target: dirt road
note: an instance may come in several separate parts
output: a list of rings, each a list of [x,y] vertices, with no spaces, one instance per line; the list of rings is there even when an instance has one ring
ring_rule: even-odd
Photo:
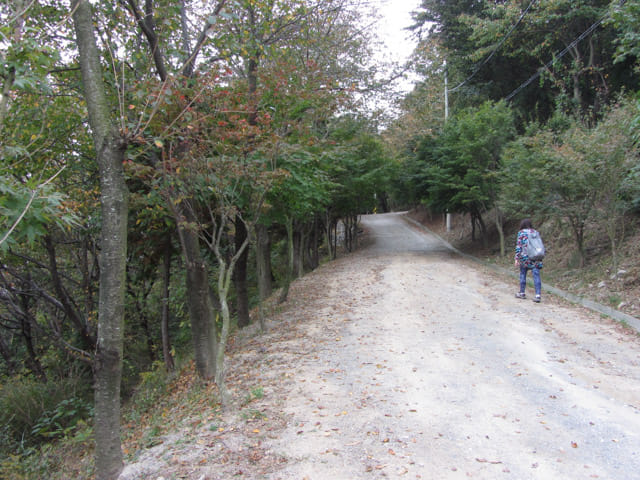
[[[640,349],[638,339],[621,334],[615,327],[582,309],[562,306],[545,297],[541,304],[515,298],[516,283],[498,280],[469,262],[451,255],[435,237],[425,234],[393,214],[364,217],[363,224],[375,240],[374,245],[333,267],[325,298],[319,302],[316,321],[305,326],[310,330],[321,329],[328,338],[318,351],[299,366],[296,376],[307,381],[297,383],[284,408],[291,416],[290,425],[271,446],[288,456],[288,466],[272,475],[274,479],[466,478],[563,479],[640,479]]]
[[[640,479],[640,340],[608,320],[545,295],[541,304],[514,298],[515,280],[500,278],[471,262],[450,253],[437,237],[427,234],[394,214],[366,216],[362,223],[374,243],[359,252],[318,269],[295,284],[291,303],[273,321],[296,333],[283,336],[273,327],[267,337],[250,339],[235,355],[230,370],[248,364],[256,366],[254,382],[264,388],[264,397],[252,403],[251,408],[263,412],[261,421],[249,425],[233,439],[208,432],[209,459],[221,448],[234,453],[233,460],[191,471],[184,479],[263,478],[288,480],[431,479]],[[242,459],[254,453],[253,465]]]

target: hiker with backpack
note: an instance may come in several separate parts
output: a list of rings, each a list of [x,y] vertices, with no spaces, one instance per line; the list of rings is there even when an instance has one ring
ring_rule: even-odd
[[[541,284],[540,271],[543,267],[542,260],[545,254],[545,249],[539,232],[533,228],[532,224],[530,219],[526,218],[521,221],[516,243],[515,252],[515,266],[520,268],[520,291],[516,293],[516,297],[522,299],[526,298],[525,292],[527,272],[531,269],[534,283],[535,293],[534,302],[539,303],[541,299]]]

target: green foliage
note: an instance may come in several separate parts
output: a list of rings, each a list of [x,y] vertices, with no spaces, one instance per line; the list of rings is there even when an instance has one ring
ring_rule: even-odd
[[[0,229],[0,248],[4,249],[24,241],[32,244],[36,239],[49,231],[52,225],[56,224],[62,228],[77,225],[78,217],[72,212],[64,208],[65,195],[57,191],[50,185],[42,185],[36,186],[32,189],[17,182],[8,176],[0,176]]]
[[[632,56],[636,69],[640,68],[640,0],[627,0],[625,1],[612,1],[610,5],[611,23],[618,29],[620,33],[615,42],[617,46],[615,54],[615,62],[622,62]]]
[[[515,134],[512,114],[505,103],[493,104],[488,102],[479,108],[463,111],[446,124],[442,135],[433,144],[430,139],[421,151],[425,172],[424,177],[426,190],[429,194],[425,200],[430,207],[440,211],[468,212],[478,214],[492,208],[498,194],[496,179],[500,168],[500,155],[503,147]]]
[[[79,420],[87,418],[92,416],[92,406],[82,399],[75,397],[63,400],[51,411],[44,412],[32,430],[32,435],[49,439],[65,438],[75,431]]]
[[[640,186],[637,175],[637,150],[632,133],[633,119],[637,113],[633,102],[627,100],[609,110],[601,121],[592,129],[574,121],[571,127],[560,132],[544,129],[531,136],[519,138],[508,146],[503,154],[502,189],[500,203],[507,213],[519,216],[552,216],[567,222],[574,234],[578,251],[584,259],[584,244],[585,230],[590,222],[599,222],[606,226],[614,249],[618,233],[618,223],[638,199]]]
[[[348,116],[344,116],[335,120],[330,127],[330,136],[333,146],[329,145],[325,150],[322,157],[322,162],[332,184],[331,210],[338,216],[357,215],[374,211],[378,203],[378,198],[389,190],[392,165],[382,143],[378,137],[370,132],[366,119]]]
[[[92,410],[88,407],[86,387],[82,387],[78,379],[73,378],[59,379],[42,382],[30,377],[15,377],[4,380],[0,391],[0,423],[2,427],[0,439],[0,452],[16,451],[18,447],[28,447],[45,440],[66,436],[74,431],[80,420],[89,418]]]

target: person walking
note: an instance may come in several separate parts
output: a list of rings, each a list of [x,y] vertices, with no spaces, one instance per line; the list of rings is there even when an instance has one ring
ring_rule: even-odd
[[[535,296],[532,300],[538,304],[541,300],[541,282],[540,271],[543,267],[542,260],[532,260],[527,256],[525,247],[528,243],[530,235],[535,232],[530,219],[526,218],[521,221],[520,226],[517,236],[515,251],[515,266],[520,268],[520,277],[519,275],[520,288],[518,293],[516,293],[516,297],[522,299],[526,298],[525,292],[527,272],[531,269],[534,283]]]

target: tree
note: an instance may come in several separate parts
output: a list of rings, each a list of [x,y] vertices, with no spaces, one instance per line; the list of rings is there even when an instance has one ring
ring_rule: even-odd
[[[629,75],[628,63],[613,64],[615,31],[605,20],[610,2],[606,0],[524,2],[519,0],[500,2],[445,2],[425,0],[416,17],[417,25],[424,27],[427,21],[437,22],[430,28],[446,49],[450,74],[452,104],[464,106],[477,102],[474,98],[498,100],[517,93],[512,100],[520,118],[525,121],[545,121],[550,118],[558,105],[565,111],[594,121],[601,110],[621,88],[637,88],[637,79]],[[533,75],[540,75],[540,81],[531,82]],[[528,81],[527,88],[515,90]]]
[[[470,213],[474,233],[476,225],[480,227],[482,238],[486,242],[486,228],[482,219],[482,214],[495,207],[499,192],[497,188],[497,180],[500,168],[500,157],[502,149],[515,135],[513,116],[505,101],[497,104],[487,102],[477,109],[468,109],[458,114],[447,123],[433,150],[425,149],[426,187],[428,194],[426,203],[438,211]],[[502,232],[502,218],[500,210],[496,208],[496,227],[501,237],[501,251],[504,252],[504,240]]]
[[[283,181],[274,187],[268,196],[268,202],[273,208],[267,213],[270,219],[284,225],[287,236],[287,250],[286,271],[279,302],[286,301],[291,283],[299,271],[295,268],[296,262],[295,252],[301,255],[302,249],[299,242],[297,248],[294,242],[294,235],[298,233],[298,241],[302,241],[302,225],[308,220],[321,211],[328,200],[328,193],[329,183],[326,175],[321,168],[318,156],[315,152],[306,150],[302,148],[289,147],[278,157],[278,163],[287,174]]]
[[[0,59],[0,248],[4,250],[22,241],[32,242],[54,224],[64,228],[72,226],[77,220],[72,212],[65,205],[66,196],[55,186],[66,167],[65,162],[80,119],[78,110],[70,99],[63,94],[63,89],[55,85],[54,75],[63,78],[62,74],[52,74],[60,61],[60,55],[56,45],[57,41],[45,32],[35,30],[32,17],[39,18],[41,7],[30,2],[19,1],[7,2],[0,7],[0,34],[3,44]]]
[[[111,121],[111,115],[102,74],[100,54],[96,47],[91,3],[86,0],[73,0],[72,9],[84,92],[100,174],[102,214],[100,269],[100,292],[98,312],[98,337],[95,366],[95,409],[94,430],[96,445],[96,475],[98,479],[116,479],[123,467],[120,433],[120,386],[122,371],[124,302],[125,290],[127,222],[127,189],[122,168],[126,144]]]
[[[168,178],[172,170],[179,169],[179,161],[188,159],[189,145],[175,138],[165,146],[161,139],[170,128],[179,135],[188,130],[187,125],[180,124],[175,128],[175,122],[188,117],[187,110],[199,94],[196,68],[198,55],[206,48],[208,36],[215,31],[216,20],[225,5],[225,0],[218,0],[206,15],[198,15],[202,25],[196,39],[184,23],[177,22],[176,8],[160,5],[159,8],[168,8],[167,17],[170,21],[157,24],[156,19],[156,5],[146,1],[144,13],[134,0],[120,1],[132,15],[147,41],[151,58],[160,82],[151,87],[156,100],[153,111],[144,113],[147,117],[131,123],[138,129],[145,120],[148,131],[132,131],[131,135],[159,151],[149,156],[155,164],[160,178]],[[185,203],[176,198],[170,184],[163,189],[168,207],[174,215],[185,261],[187,301],[190,315],[197,372],[203,379],[215,378],[218,339],[215,323],[215,311],[209,293],[209,278],[207,262],[202,255],[198,234],[190,225],[197,222],[193,211],[182,209]],[[187,16],[187,3],[181,2],[177,7],[182,16]],[[169,157],[170,161],[162,164],[157,160],[163,156]],[[205,88],[210,77],[206,76],[206,81],[199,85]]]
[[[518,139],[507,147],[503,155],[502,192],[501,203],[507,211],[521,215],[552,216],[568,223],[574,235],[580,266],[584,266],[586,259],[586,237],[590,223],[600,217],[606,227],[614,257],[621,218],[631,206],[638,184],[632,173],[635,155],[629,127],[632,108],[614,108],[600,124],[591,129],[574,121],[559,131],[544,129]]]
[[[600,220],[605,226],[610,245],[614,272],[618,267],[618,249],[620,241],[624,238],[625,216],[633,208],[633,200],[640,192],[640,184],[633,174],[633,170],[637,163],[639,151],[637,143],[633,140],[633,120],[637,113],[637,109],[631,100],[627,99],[609,109],[603,118],[590,134],[585,145],[586,154],[593,158],[594,167],[598,173],[598,182],[594,187],[598,189],[597,208],[597,214]]]
[[[331,198],[329,206],[331,217],[336,221],[341,218],[345,228],[345,248],[351,252],[356,246],[359,215],[376,211],[380,200],[385,198],[389,185],[388,181],[390,165],[386,152],[380,139],[373,133],[371,125],[366,118],[349,115],[345,115],[334,120],[329,127],[329,137],[335,144],[335,148],[328,148],[324,156],[324,164],[332,184]]]
[[[609,21],[620,31],[620,35],[616,38],[615,42],[617,46],[615,53],[615,62],[625,62],[630,56],[635,64],[636,72],[640,65],[640,1],[636,0],[627,0],[623,2],[617,1],[612,1],[609,6],[611,18]]]

